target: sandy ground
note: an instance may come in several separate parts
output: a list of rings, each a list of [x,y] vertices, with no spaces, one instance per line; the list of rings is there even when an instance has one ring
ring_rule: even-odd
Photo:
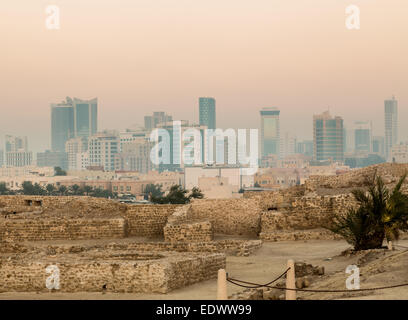
[[[357,264],[361,256],[340,256],[341,252],[350,247],[345,241],[317,241],[266,242],[255,254],[248,257],[241,257],[227,256],[227,271],[231,277],[258,283],[267,283],[285,270],[288,258],[325,267],[326,274],[313,282],[311,288],[345,289],[345,281],[348,276],[345,272],[346,267],[351,264]],[[216,298],[216,279],[199,283],[164,294],[76,293],[0,293],[0,299],[132,299],[154,299],[163,300],[168,299],[203,300]],[[408,273],[406,272],[408,264],[408,249],[398,248],[394,251],[368,258],[366,262],[361,264],[361,288],[374,287],[408,282]],[[305,299],[408,299],[408,287],[401,287],[382,291],[370,292],[362,294],[322,294],[299,293],[299,297]],[[228,294],[244,290],[228,283]],[[408,247],[408,240],[401,240],[399,244]]]

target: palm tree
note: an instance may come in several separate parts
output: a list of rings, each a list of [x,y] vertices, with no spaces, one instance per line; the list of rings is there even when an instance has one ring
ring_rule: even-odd
[[[331,231],[344,237],[347,242],[353,245],[355,250],[364,250],[368,249],[381,248],[384,238],[391,240],[399,238],[399,232],[408,230],[408,196],[401,192],[401,188],[406,178],[407,173],[402,176],[396,186],[391,191],[386,187],[382,178],[375,174],[370,182],[367,192],[360,190],[353,190],[352,192],[359,206],[357,209],[350,209],[345,216],[339,215],[335,216],[332,226],[328,227]]]

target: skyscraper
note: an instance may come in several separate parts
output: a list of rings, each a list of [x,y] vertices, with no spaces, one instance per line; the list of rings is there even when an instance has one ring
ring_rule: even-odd
[[[200,97],[199,100],[199,124],[205,126],[209,129],[216,129],[216,101],[214,98],[208,97]]]
[[[313,116],[314,144],[314,160],[320,161],[332,159],[334,161],[343,161],[344,157],[343,132],[343,119],[337,116],[335,117],[331,117],[329,111],[327,111],[322,114]]]
[[[97,98],[90,100],[83,100],[76,98],[73,99],[74,117],[74,127],[75,137],[88,137],[97,133],[97,114],[98,110],[97,106],[98,102],[97,103]]]
[[[65,143],[70,139],[76,137],[89,137],[97,132],[97,98],[90,100],[83,100],[76,98],[72,99],[68,96],[66,100],[58,104],[51,104],[51,147],[52,151],[63,152],[65,151]]]
[[[72,104],[72,100],[67,96],[66,100],[61,103],[57,104],[51,104],[51,150],[55,152],[65,152],[65,142],[74,136],[74,113]]]
[[[389,100],[385,100],[384,104],[385,118],[385,151],[386,159],[388,159],[390,152],[391,147],[398,142],[398,102],[394,96]]]
[[[261,156],[265,157],[271,154],[278,155],[279,157],[280,151],[280,125],[279,120],[280,110],[276,108],[264,108],[260,111],[261,119]]]

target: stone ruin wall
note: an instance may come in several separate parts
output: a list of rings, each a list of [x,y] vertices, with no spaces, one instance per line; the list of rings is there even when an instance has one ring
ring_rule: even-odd
[[[46,272],[46,268],[51,265],[56,265],[60,272],[60,292],[107,292],[136,293],[140,292],[149,293],[165,293],[198,282],[216,277],[218,270],[226,267],[225,255],[220,253],[206,254],[173,254],[169,255],[151,254],[142,261],[136,261],[140,258],[126,258],[127,252],[122,259],[112,259],[108,256],[100,259],[84,260],[71,254],[63,258],[56,256],[52,258],[35,259],[22,261],[14,257],[1,262],[0,269],[0,292],[8,292],[12,291],[23,292],[48,292],[45,283],[50,274]]]
[[[167,222],[169,215],[170,217],[179,206],[180,205],[131,205],[128,209],[124,215],[128,223],[128,236],[160,237],[164,237],[164,228]]]
[[[64,240],[95,239],[122,238],[130,236],[157,237],[163,237],[163,230],[168,218],[179,205],[132,205],[128,206],[106,199],[80,197],[0,196],[0,235],[0,239],[7,239],[19,241]]]
[[[32,218],[26,219],[12,218],[4,219],[0,222],[0,239],[4,239],[16,241],[31,241],[54,240],[69,240],[92,239],[108,239],[123,238],[127,236],[127,225],[126,220],[122,218],[102,219],[48,219]]]
[[[201,199],[191,201],[191,215],[192,219],[203,220],[208,220],[212,225],[215,234],[234,235],[243,235],[256,237],[260,231],[261,227],[260,225],[261,209],[259,206],[259,201],[255,199]]]
[[[164,228],[164,237],[165,241],[172,243],[183,242],[210,242],[214,239],[213,228],[211,222],[207,220],[197,220],[192,214],[192,209],[191,205],[186,205],[176,209],[172,215],[168,218],[168,222]]]

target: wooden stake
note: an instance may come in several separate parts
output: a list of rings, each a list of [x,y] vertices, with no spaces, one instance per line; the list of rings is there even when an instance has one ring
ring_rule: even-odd
[[[217,290],[217,300],[228,300],[227,289],[227,277],[225,269],[219,269],[218,271]]]
[[[393,246],[392,241],[388,241],[388,250],[393,250]]]
[[[286,288],[291,289],[296,289],[295,269],[295,265],[294,260],[288,260],[287,264],[287,268],[291,268],[288,271],[286,275]],[[294,290],[286,290],[286,300],[296,300],[296,291]]]

